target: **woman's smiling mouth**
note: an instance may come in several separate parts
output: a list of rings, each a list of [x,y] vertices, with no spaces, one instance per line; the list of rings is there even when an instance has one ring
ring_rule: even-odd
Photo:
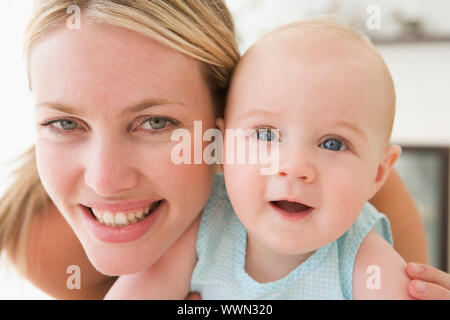
[[[109,227],[121,227],[136,223],[141,221],[147,217],[161,204],[162,200],[159,200],[154,202],[149,206],[145,208],[135,210],[131,210],[127,212],[119,212],[115,213],[107,210],[101,210],[93,208],[88,208],[93,216],[102,224]]]
[[[150,229],[166,206],[167,202],[164,198],[151,203],[145,208],[129,210],[124,210],[125,205],[123,205],[121,211],[117,210],[120,206],[108,205],[102,206],[101,210],[94,207],[90,207],[79,204],[82,211],[83,220],[93,235],[98,239],[105,242],[115,243],[128,242],[136,240],[145,234]],[[109,210],[104,209],[109,206]]]

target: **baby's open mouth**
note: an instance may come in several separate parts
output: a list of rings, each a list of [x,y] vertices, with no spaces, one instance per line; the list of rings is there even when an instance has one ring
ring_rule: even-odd
[[[143,220],[154,212],[161,204],[164,200],[159,200],[154,202],[148,207],[137,210],[130,211],[126,212],[117,212],[113,213],[108,211],[100,210],[93,208],[87,207],[94,218],[102,224],[109,227],[122,227],[137,223]]]
[[[279,201],[271,201],[270,203],[274,206],[290,213],[301,213],[311,208],[313,208],[298,202],[293,202],[285,200],[281,200]]]

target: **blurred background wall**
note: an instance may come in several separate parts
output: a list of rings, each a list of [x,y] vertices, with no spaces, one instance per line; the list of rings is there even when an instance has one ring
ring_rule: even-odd
[[[234,16],[240,46],[242,54],[259,36],[276,26],[314,15],[337,14],[370,36],[385,59],[394,79],[397,93],[397,114],[393,132],[393,142],[403,145],[405,151],[396,166],[414,197],[425,224],[430,254],[430,263],[440,268],[448,267],[449,247],[448,242],[449,216],[448,202],[449,194],[448,181],[449,177],[448,150],[450,143],[450,32],[450,0],[337,0],[226,0]],[[32,0],[1,0],[0,5],[0,38],[3,43],[0,53],[0,89],[1,97],[0,122],[0,195],[4,192],[9,180],[8,174],[14,166],[6,164],[35,142],[33,104],[31,93],[27,90],[26,70],[21,58],[22,33],[31,9]],[[14,270],[6,270],[0,259],[0,299],[22,298],[31,299],[46,299],[50,298],[16,275]]]

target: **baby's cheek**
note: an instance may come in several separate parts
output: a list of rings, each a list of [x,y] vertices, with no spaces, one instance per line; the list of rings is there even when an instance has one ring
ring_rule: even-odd
[[[328,194],[331,194],[330,203],[335,209],[331,210],[335,213],[334,222],[344,228],[348,228],[357,218],[364,204],[368,199],[366,198],[367,190],[367,178],[363,172],[359,171],[354,171],[353,173],[349,172],[341,174],[330,179],[328,183],[330,186]]]
[[[224,164],[224,175],[228,194],[235,210],[239,216],[241,212],[248,213],[260,210],[260,207],[264,201],[265,197],[264,191],[266,186],[265,176],[260,174],[258,165],[232,164]]]

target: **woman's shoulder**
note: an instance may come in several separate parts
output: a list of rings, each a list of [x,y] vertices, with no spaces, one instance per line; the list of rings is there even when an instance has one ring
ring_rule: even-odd
[[[28,239],[26,249],[27,263],[30,266],[23,270],[23,266],[16,265],[20,273],[37,287],[46,293],[58,299],[102,299],[116,279],[116,277],[112,277],[102,274],[95,269],[90,262],[79,240],[54,203],[50,201],[45,207],[33,213],[29,228]],[[79,290],[68,290],[66,284],[68,276],[67,271],[70,265],[76,265],[83,273],[83,287]]]

